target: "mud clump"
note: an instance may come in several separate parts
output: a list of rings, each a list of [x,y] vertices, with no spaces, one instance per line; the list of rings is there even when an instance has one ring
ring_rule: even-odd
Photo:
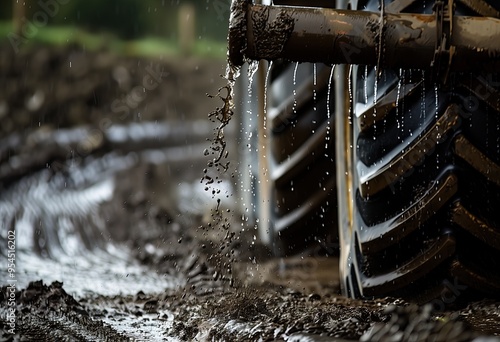
[[[255,50],[260,56],[264,56],[269,60],[274,60],[280,57],[284,48],[294,29],[295,19],[285,10],[280,11],[272,21],[269,21],[269,8],[264,6],[259,8],[252,16],[253,28],[255,37],[259,37],[253,42],[255,45]],[[250,55],[255,51],[249,51]],[[253,50],[250,46],[248,50]]]
[[[236,66],[240,66],[250,59],[255,59],[264,58],[269,60],[273,60],[280,57],[286,44],[293,32],[295,24],[294,18],[285,10],[279,11],[274,18],[270,18],[270,6],[257,6],[249,8],[251,2],[245,1],[233,1],[231,8],[231,17],[229,26],[228,43],[228,57],[230,62]],[[251,26],[251,34],[247,36],[247,26]]]
[[[41,311],[63,311],[67,312],[71,311],[75,311],[88,316],[84,309],[72,296],[67,294],[63,287],[63,283],[56,281],[49,285],[43,284],[42,279],[38,281],[30,282],[27,288],[21,290],[16,293],[16,297],[21,305],[28,305],[37,307]],[[2,288],[2,292],[4,292],[4,288]]]

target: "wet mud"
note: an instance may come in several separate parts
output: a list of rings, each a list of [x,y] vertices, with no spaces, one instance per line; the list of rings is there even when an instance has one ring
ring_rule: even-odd
[[[7,229],[16,231],[16,289],[9,288],[7,268],[0,269],[0,340],[13,341],[271,341],[416,340],[445,340],[468,341],[480,336],[499,336],[500,306],[497,301],[484,300],[443,312],[433,311],[431,306],[410,304],[395,298],[360,301],[340,297],[337,257],[326,257],[322,251],[311,250],[293,258],[277,259],[256,238],[257,232],[237,215],[231,173],[224,174],[213,187],[220,190],[220,203],[200,180],[207,163],[214,155],[205,156],[203,151],[210,148],[209,139],[219,126],[208,121],[206,116],[221,101],[204,96],[224,85],[224,80],[217,78],[226,65],[221,61],[152,61],[112,56],[105,52],[88,52],[41,48],[24,53],[25,63],[19,63],[3,49],[2,63],[14,63],[8,68],[1,67],[2,78],[11,80],[20,92],[0,98],[9,114],[2,119],[12,123],[2,127],[0,154],[0,243],[7,247]],[[135,108],[130,109],[134,114],[105,128],[99,127],[103,118],[113,118],[112,102],[127,93],[114,78],[121,66],[130,73],[128,91],[143,82],[143,66],[157,63],[168,76]],[[62,69],[76,53],[86,67],[69,83],[76,94],[84,89],[78,82],[93,84],[94,90],[69,96],[67,102],[57,100],[39,74],[23,72],[24,64],[34,68],[42,57],[50,61],[54,82],[71,79]],[[27,104],[19,101],[28,84],[47,93],[38,110],[30,112]],[[81,100],[83,109],[74,116],[65,116],[66,108]],[[235,141],[234,119],[224,130],[226,141]],[[107,66],[94,73],[97,61],[109,59]],[[15,330],[11,331],[10,307],[15,307]],[[101,98],[97,103],[87,97],[94,93]],[[6,260],[6,248],[0,248],[2,262]],[[30,81],[18,81],[20,75]],[[189,95],[182,93],[189,86]]]

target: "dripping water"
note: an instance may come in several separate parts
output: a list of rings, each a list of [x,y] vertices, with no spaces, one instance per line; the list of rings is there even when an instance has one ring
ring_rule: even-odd
[[[251,144],[253,134],[252,113],[252,108],[251,103],[252,105],[253,85],[254,77],[258,69],[259,64],[258,61],[253,61],[250,63],[248,63],[248,85],[247,89],[248,93],[248,102],[247,100],[248,108],[247,113],[249,121],[247,133],[247,146],[251,154],[252,150],[252,142]]]
[[[377,116],[377,107],[376,107],[378,92],[378,78],[379,80],[378,74],[378,70],[377,66],[375,66],[374,71],[375,75],[374,84],[373,105],[373,114],[372,114],[374,118]],[[377,131],[377,122],[375,119],[373,126],[374,132],[376,133]],[[373,136],[373,140],[376,140],[376,134],[374,134]]]
[[[378,52],[377,61],[376,72],[377,70],[376,76],[376,80],[381,77],[381,75],[382,69],[380,68],[383,45],[383,34],[385,19],[384,20],[385,10],[385,0],[380,0],[380,14],[379,31]]]
[[[399,129],[400,125],[399,118],[400,117],[399,112],[399,106],[401,90],[402,85],[403,81],[403,69],[400,69],[399,72],[399,78],[397,87],[396,106],[396,120],[397,126]],[[385,118],[384,121],[385,123]]]
[[[438,84],[436,83],[434,84],[435,100],[435,116],[437,120],[438,118],[439,103],[438,88]]]
[[[436,122],[438,119],[438,109],[439,105],[438,90],[438,84],[436,83],[434,83],[434,88],[435,110],[435,114]],[[438,152],[436,155],[436,169],[439,169],[440,167],[439,162],[440,160]],[[438,145],[441,141],[441,136],[438,132],[437,139],[437,143]]]
[[[334,64],[331,68],[329,76],[327,91],[327,116],[328,122],[330,121],[331,117],[330,102],[331,96],[332,84],[335,67],[335,65]]]
[[[376,107],[378,92],[378,81],[382,74],[382,70],[380,66],[381,64],[381,60],[383,45],[383,37],[385,8],[385,0],[379,0],[380,11],[379,34],[378,44],[377,59],[377,64],[374,69],[375,73],[374,94],[374,98],[373,102],[374,106],[373,116],[376,117],[377,115],[377,107]],[[377,132],[377,125],[375,119],[374,128],[374,132]],[[376,140],[376,134],[374,134],[372,139]]]
[[[325,145],[325,149],[329,150],[328,149],[328,143],[330,139],[331,121],[331,96],[332,84],[335,67],[335,65],[334,64],[331,68],[328,81],[327,92],[327,130],[325,140],[326,140]]]
[[[368,103],[368,66],[365,66],[364,75],[364,93],[365,105],[369,104]]]
[[[248,155],[252,156],[252,146],[254,146],[254,139],[255,141],[254,132],[257,130],[253,121],[254,116],[252,104],[253,102],[253,87],[254,77],[258,70],[258,61],[252,61],[247,64],[247,78],[248,82],[247,87],[247,91],[248,97],[246,103],[245,120],[241,121],[243,137],[246,137],[246,147],[248,150]],[[240,177],[240,185],[242,193],[250,193],[250,198],[246,198],[246,200],[242,200],[244,209],[247,214],[250,210],[256,213],[256,209],[254,201],[250,199],[256,196],[253,184],[255,183],[255,176],[253,170],[249,167],[244,171],[248,176],[250,178]]]
[[[317,83],[317,66],[315,62],[313,65],[313,110],[316,111],[317,109],[317,93],[316,89]]]
[[[268,67],[265,78],[264,87],[264,94],[263,111],[264,115],[263,122],[264,122],[263,126],[264,134],[264,138],[266,138],[267,120],[267,99],[268,85],[270,73],[273,63],[273,61],[270,61]]]
[[[422,83],[421,102],[420,106],[421,110],[421,119],[425,118],[426,108],[426,94],[425,77],[425,73],[422,69]]]
[[[349,108],[353,108],[353,99],[352,80],[352,75],[353,67],[351,64],[349,68],[348,79],[348,83],[349,101]],[[351,119],[351,114],[349,110],[349,123],[352,124]]]
[[[268,88],[270,73],[273,65],[273,61],[269,61],[267,69],[265,76],[264,82],[263,101],[262,110],[263,108],[262,127],[262,132],[260,132],[260,127],[256,129],[258,133],[256,139],[256,151],[257,153],[259,148],[265,151],[266,147],[267,133],[267,114]],[[257,198],[257,194],[255,193],[256,189],[252,186],[253,198]],[[257,206],[255,203],[251,203],[254,208],[254,212],[257,212]],[[259,224],[259,217],[256,217],[256,223]],[[267,165],[265,170],[267,174]],[[251,173],[253,171],[248,171]],[[260,122],[257,124],[260,125]],[[257,225],[254,227],[257,228]],[[262,134],[262,136],[259,135]]]
[[[403,77],[403,69],[400,69],[399,72],[399,77],[397,89],[396,104],[396,116],[398,116],[399,112],[399,106],[401,90]]]
[[[351,127],[353,123],[352,115],[353,101],[354,101],[353,96],[353,89],[352,79],[353,65],[349,65],[348,78],[348,87],[349,101],[348,122]],[[355,150],[353,147],[353,142],[356,141],[356,137],[353,136],[349,146],[347,146],[351,151],[351,155],[354,156],[355,154]],[[346,176],[348,171],[346,169]]]
[[[297,62],[295,65],[294,71],[293,74],[293,97],[294,97],[292,109],[293,109],[293,113],[296,114],[297,105],[296,92],[296,79],[298,67],[299,63]]]

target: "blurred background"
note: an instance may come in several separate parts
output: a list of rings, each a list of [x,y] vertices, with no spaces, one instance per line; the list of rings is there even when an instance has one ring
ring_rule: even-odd
[[[1,64],[2,90],[0,97],[0,118],[2,122],[2,132],[8,132],[24,127],[47,124],[67,125],[78,119],[95,117],[94,108],[106,110],[105,96],[118,100],[141,82],[139,59],[149,58],[180,65],[163,72],[171,74],[168,82],[176,80],[177,94],[169,94],[172,99],[182,101],[189,107],[173,116],[166,111],[158,113],[156,109],[150,108],[149,113],[141,111],[142,119],[167,119],[198,116],[197,108],[191,108],[193,97],[203,102],[206,92],[195,93],[200,89],[191,87],[190,79],[196,77],[195,85],[205,82],[214,83],[224,69],[227,25],[229,14],[229,1],[215,0],[199,2],[155,0],[138,1],[134,0],[91,1],[75,0],[11,0],[0,3],[0,29],[2,40]],[[88,94],[90,98],[83,99],[92,111],[81,116],[82,104],[78,101],[65,105],[60,92],[68,93],[69,89],[58,82],[46,83],[54,78],[62,79],[58,73],[68,74],[69,84],[85,84],[72,91]],[[37,78],[53,88],[47,91],[32,86]],[[135,108],[129,103],[123,112],[132,112]],[[123,65],[117,64],[116,59],[122,59]],[[210,68],[210,76],[202,75]],[[115,112],[121,106],[116,101]],[[58,113],[48,113],[56,107]],[[193,74],[177,75],[185,71]]]
[[[233,282],[231,266],[234,260],[256,260],[254,255],[269,256],[268,250],[256,243],[256,229],[245,221],[236,206],[239,188],[238,155],[240,120],[234,118],[223,131],[229,154],[219,165],[209,166],[219,152],[213,142],[221,123],[210,114],[223,106],[227,82],[222,76],[226,73],[226,39],[231,0],[176,1],[162,0],[6,0],[0,2],[0,258],[3,265],[14,262],[16,267],[0,267],[0,317],[6,317],[6,286],[14,280],[20,305],[29,304],[29,310],[18,310],[18,335],[32,336],[37,341],[60,339],[62,335],[48,322],[53,305],[33,304],[32,298],[63,289],[77,301],[100,298],[86,309],[99,316],[76,326],[70,322],[72,336],[89,336],[95,318],[100,324],[98,336],[104,336],[109,327],[134,339],[153,341],[172,333],[163,315],[147,311],[141,320],[136,310],[121,309],[106,300],[111,297],[134,306],[148,294],[167,292],[176,296],[186,289],[202,294],[217,293]],[[12,337],[0,320],[0,340],[8,340]],[[6,252],[15,237],[15,260]],[[68,316],[61,318],[72,322],[73,307],[69,307]],[[219,166],[227,162],[230,168],[224,174]],[[169,310],[184,309],[185,305],[176,304]],[[66,298],[57,310],[66,310]],[[251,145],[249,134],[244,144]]]
[[[186,48],[185,52],[190,52],[204,56],[225,57],[225,42],[229,12],[230,0],[179,1],[165,0],[146,0],[142,1],[132,0],[111,0],[107,1],[91,0],[87,1],[81,0],[4,0],[0,5],[0,15],[2,36],[6,36],[11,32],[23,35],[33,43],[42,42],[60,44],[74,41],[93,49],[103,44],[110,44],[115,49],[137,54],[152,53],[165,53],[176,54],[181,49]],[[33,25],[37,32],[30,37],[29,31]]]
[[[225,83],[220,76],[225,70],[226,39],[230,0],[184,1],[150,0],[141,1],[133,0],[88,1],[78,0],[9,0],[0,3],[0,34],[2,47],[0,53],[0,137],[6,139],[0,148],[0,162],[4,162],[0,177],[0,185],[5,186],[26,173],[66,159],[83,159],[99,150],[128,152],[132,150],[180,145],[186,146],[205,141],[212,128],[207,119],[208,114],[219,105],[218,100],[209,98],[206,94],[216,94],[219,87]],[[31,155],[23,159],[22,146],[37,144],[38,157]],[[77,128],[86,130],[87,138],[63,130]],[[70,136],[64,142],[48,133]],[[31,137],[35,132],[38,140]],[[41,131],[46,135],[40,139]]]
[[[106,255],[90,264],[111,265],[110,269],[92,268],[106,284],[124,289],[133,284],[125,279],[122,285],[111,285],[131,271],[118,265],[114,245],[126,250],[123,259],[148,260],[160,249],[168,247],[165,241],[187,240],[185,227],[196,227],[209,221],[218,195],[229,208],[234,202],[233,183],[226,180],[235,174],[220,175],[214,170],[203,171],[214,152],[209,148],[218,124],[208,119],[208,114],[223,103],[218,97],[211,98],[226,81],[220,76],[226,72],[226,39],[230,0],[180,1],[158,0],[4,0],[0,5],[0,243],[7,243],[7,229],[15,229],[17,237],[19,287],[33,280],[62,281],[75,293],[96,287],[90,283],[97,277],[89,274],[88,251],[106,251]],[[217,189],[205,186],[200,179],[212,173]],[[235,122],[225,130],[227,140],[235,135]],[[149,240],[154,248],[144,249]],[[231,152],[229,159],[238,157]]]

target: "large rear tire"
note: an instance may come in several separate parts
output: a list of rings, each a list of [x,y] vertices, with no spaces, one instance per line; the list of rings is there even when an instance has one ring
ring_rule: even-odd
[[[345,84],[345,88],[337,90],[337,102],[344,102],[350,83],[352,107],[337,105],[336,118],[338,188],[341,250],[340,264],[343,293],[351,297],[403,296],[423,302],[431,301],[440,308],[473,294],[486,293],[496,296],[500,290],[500,174],[500,78],[496,75],[451,74],[445,85],[434,81],[435,77],[431,73],[417,70],[381,70],[377,81],[374,68],[348,67],[339,70],[336,85]],[[481,1],[488,4],[477,9],[467,7],[469,2],[457,2],[457,15],[498,15],[498,4],[493,1]],[[399,6],[403,1],[387,1],[385,8],[417,13],[432,13],[432,3],[426,7],[419,2],[406,8]],[[378,10],[378,0],[371,0],[358,4],[358,8]]]

